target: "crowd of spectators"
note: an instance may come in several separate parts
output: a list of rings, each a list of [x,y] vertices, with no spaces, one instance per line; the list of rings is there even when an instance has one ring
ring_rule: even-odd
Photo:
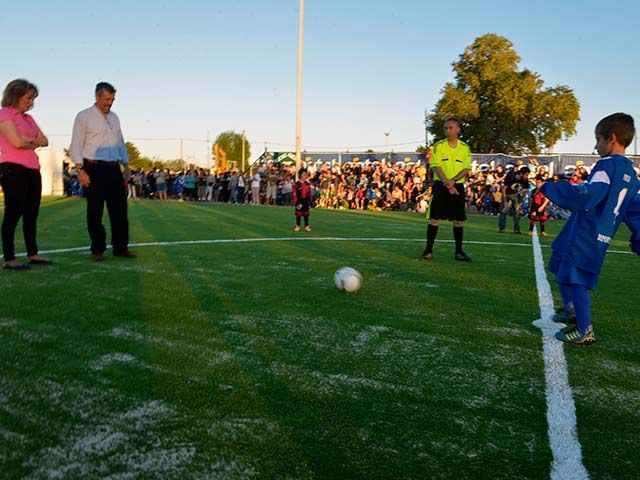
[[[398,163],[388,164],[382,162],[333,164],[310,164],[308,168],[315,208],[406,211],[426,212],[431,195],[431,182],[426,180],[426,168],[422,165]],[[170,199],[201,202],[223,202],[237,204],[291,205],[293,187],[295,180],[295,165],[277,164],[269,162],[250,172],[231,171],[218,174],[208,169],[197,168],[180,171],[157,169],[150,171],[134,170],[128,184],[128,199]],[[495,169],[477,170],[468,177],[465,184],[468,211],[488,215],[498,215],[503,201],[503,185],[508,169],[519,167],[498,165]],[[65,171],[65,192],[67,196],[83,195],[72,168]],[[531,186],[536,175],[542,175],[546,180],[549,176],[546,166],[533,164],[530,176]],[[589,175],[585,167],[579,166],[568,181],[573,182],[582,181]],[[550,211],[551,218],[566,218],[566,212],[551,206]],[[527,192],[523,192],[523,207],[526,214]],[[564,180],[554,175],[552,181]]]

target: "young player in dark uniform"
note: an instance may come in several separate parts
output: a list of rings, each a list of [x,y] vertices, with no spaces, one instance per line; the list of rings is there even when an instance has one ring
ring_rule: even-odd
[[[300,169],[298,173],[299,179],[295,184],[293,190],[293,200],[295,208],[296,226],[294,227],[294,231],[300,231],[301,218],[303,218],[305,224],[304,231],[312,231],[309,222],[310,207],[311,205],[313,196],[311,186],[307,180],[307,173],[305,169]]]
[[[463,223],[467,219],[465,211],[465,201],[464,180],[471,170],[471,151],[469,146],[457,138],[460,132],[460,122],[453,117],[446,120],[444,126],[446,138],[435,143],[431,150],[431,166],[435,174],[436,179],[433,185],[433,194],[427,215],[430,220],[427,232],[426,248],[418,259],[428,261],[433,259],[432,249],[436,238],[440,220],[446,219],[453,221],[453,231],[455,242],[455,259],[462,261],[471,261],[471,258],[462,250],[463,234]]]
[[[529,208],[529,217],[530,221],[529,232],[531,236],[536,223],[536,222],[540,222],[540,233],[543,237],[548,235],[545,231],[545,226],[547,218],[547,212],[546,210],[550,202],[549,201],[540,190],[540,188],[544,183],[544,177],[540,175],[535,176],[536,188],[532,193]]]

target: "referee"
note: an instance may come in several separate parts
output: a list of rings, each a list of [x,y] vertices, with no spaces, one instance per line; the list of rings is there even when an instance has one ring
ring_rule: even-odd
[[[425,249],[418,260],[428,261],[433,259],[433,247],[438,231],[440,220],[444,219],[453,221],[453,231],[455,242],[455,260],[470,262],[471,258],[462,250],[463,236],[463,222],[467,219],[465,211],[465,202],[464,179],[471,170],[471,155],[470,146],[458,139],[461,128],[461,124],[457,118],[449,117],[444,124],[445,139],[439,141],[433,145],[431,155],[431,167],[435,173],[436,179],[433,186],[433,193],[427,216],[430,220],[427,231],[427,240]]]

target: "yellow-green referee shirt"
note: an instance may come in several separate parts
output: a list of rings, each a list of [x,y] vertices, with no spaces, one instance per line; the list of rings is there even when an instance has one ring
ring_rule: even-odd
[[[447,179],[451,179],[461,171],[465,169],[471,169],[471,151],[469,146],[465,143],[459,140],[457,141],[457,145],[454,149],[450,146],[446,138],[437,142],[432,146],[431,155],[431,160],[430,164],[431,168],[438,167],[442,168],[443,172]],[[465,178],[461,178],[455,183],[463,183]],[[436,173],[439,180],[444,181],[444,179],[440,179]]]

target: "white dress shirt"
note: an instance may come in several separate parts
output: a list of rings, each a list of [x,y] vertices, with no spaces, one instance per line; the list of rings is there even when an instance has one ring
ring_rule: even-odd
[[[78,113],[75,119],[69,153],[75,165],[83,165],[83,159],[128,163],[128,155],[117,115],[110,111],[106,116],[94,105],[89,108]]]

